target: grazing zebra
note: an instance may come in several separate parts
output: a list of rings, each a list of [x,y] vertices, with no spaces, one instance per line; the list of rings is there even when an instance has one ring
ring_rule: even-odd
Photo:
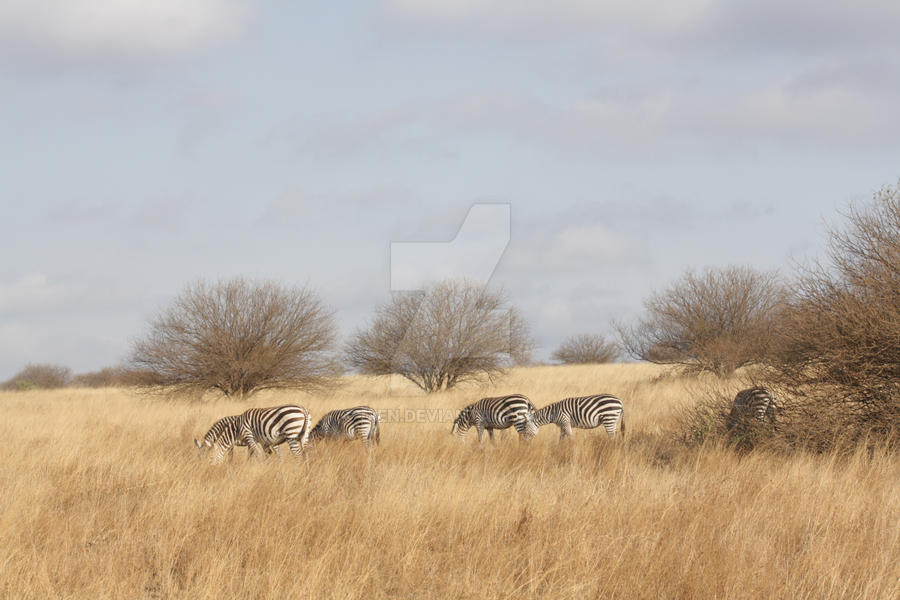
[[[560,428],[560,440],[573,437],[572,428],[592,429],[602,425],[608,434],[616,437],[620,423],[623,439],[625,435],[625,423],[623,402],[618,398],[607,394],[568,398],[544,407],[535,412],[534,418],[535,424],[539,427],[553,422]]]
[[[246,446],[245,442],[239,437],[239,429],[240,415],[233,415],[224,417],[216,421],[210,428],[201,441],[195,438],[194,442],[201,453],[211,449],[215,449],[213,453],[213,462],[219,462],[223,459],[226,452],[231,460],[234,446]],[[280,456],[277,446],[273,447],[266,445],[263,450],[270,455],[273,449]],[[248,460],[253,451],[248,446]]]
[[[777,404],[777,398],[774,392],[764,387],[755,387],[740,391],[735,397],[730,415],[732,422],[746,416],[752,416],[759,421],[768,421],[773,424],[775,423]]]
[[[263,459],[261,446],[274,446],[287,442],[294,456],[300,456],[309,436],[310,424],[309,412],[303,407],[292,405],[267,408],[251,408],[240,415],[239,424],[239,439],[248,446],[257,457]]]
[[[331,411],[321,418],[310,433],[309,438],[311,442],[321,439],[330,440],[345,439],[350,440],[361,439],[368,449],[373,441],[376,445],[380,442],[380,419],[377,411],[367,406],[359,406],[351,408]]]
[[[492,442],[494,429],[506,429],[513,425],[520,436],[520,439],[529,440],[537,434],[537,428],[533,419],[535,408],[528,398],[519,394],[505,396],[484,398],[468,406],[461,411],[454,422],[452,429],[452,434],[459,439],[463,440],[469,428],[473,426],[477,428],[479,444],[483,442],[483,434],[486,429]]]

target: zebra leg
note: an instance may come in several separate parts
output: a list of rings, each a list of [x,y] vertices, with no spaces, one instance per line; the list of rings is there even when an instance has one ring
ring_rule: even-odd
[[[569,438],[573,437],[572,429],[570,421],[567,417],[563,417],[558,421],[558,425],[560,429],[560,441]]]
[[[477,429],[478,436],[478,440],[480,445],[483,445],[483,439],[485,428],[482,423],[478,423],[476,427]]]
[[[290,450],[295,457],[300,457],[302,454],[302,446],[299,440],[291,439],[287,441],[290,449]],[[276,452],[278,447],[275,445]],[[281,456],[279,451],[279,453],[279,459]]]
[[[259,443],[255,439],[251,431],[245,428],[242,433],[243,437],[243,440],[253,454],[261,461],[265,458],[264,452],[261,448]]]
[[[220,444],[214,444],[212,451],[211,460],[211,464],[216,465],[221,463],[224,459],[225,450]]]
[[[488,435],[490,440],[491,444],[494,444],[495,440],[494,439],[494,429],[492,428],[487,428]]]

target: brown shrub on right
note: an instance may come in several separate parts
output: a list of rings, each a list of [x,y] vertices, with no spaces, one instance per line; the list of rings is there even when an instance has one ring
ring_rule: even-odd
[[[786,295],[783,285],[775,274],[760,272],[748,267],[729,267],[721,269],[708,269],[700,273],[688,271],[667,289],[652,295],[645,301],[645,316],[632,326],[616,325],[624,350],[634,358],[661,364],[677,365],[687,372],[710,372],[723,378],[742,367],[759,363],[769,350],[773,331]]]
[[[844,442],[872,437],[895,439],[900,429],[900,187],[887,187],[878,192],[870,205],[851,208],[847,214],[848,224],[845,229],[830,231],[829,262],[806,271],[800,278],[795,298],[790,304],[779,332],[777,350],[771,358],[771,377],[786,396],[793,398],[792,412],[793,426],[786,432],[796,443],[822,450]]]

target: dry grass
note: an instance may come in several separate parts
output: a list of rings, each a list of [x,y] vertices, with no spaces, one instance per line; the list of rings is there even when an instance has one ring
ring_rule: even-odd
[[[215,468],[198,459],[190,441],[219,416],[241,411],[234,403],[182,404],[152,401],[116,389],[0,393],[5,458],[0,466],[0,598],[495,598],[543,596],[557,598],[897,598],[900,591],[900,459],[886,452],[848,457],[754,453],[741,457],[724,447],[681,449],[666,434],[678,409],[692,395],[690,379],[657,379],[661,369],[643,364],[529,368],[516,371],[496,389],[463,389],[426,398],[404,385],[356,377],[328,399],[275,394],[254,398],[255,406],[298,401],[318,416],[331,408],[361,404],[392,410],[382,427],[382,444],[371,460],[359,446],[337,446],[311,452],[307,461],[247,463],[242,448],[231,464]],[[519,445],[512,435],[501,436],[496,446],[458,445],[449,437],[449,414],[483,394],[502,391],[527,393],[539,406],[567,395],[601,391],[619,394],[626,402],[629,442],[615,446],[595,432],[576,431],[575,441],[559,446],[556,431],[546,428],[532,445]]]

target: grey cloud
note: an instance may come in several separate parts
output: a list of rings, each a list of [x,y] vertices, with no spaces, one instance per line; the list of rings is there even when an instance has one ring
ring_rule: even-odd
[[[552,35],[555,39],[571,37],[573,33],[588,32],[606,39],[613,38],[634,50],[643,46],[671,51],[679,48],[732,53],[751,50],[756,53],[790,52],[799,54],[826,53],[850,47],[897,46],[896,32],[900,23],[900,10],[893,0],[871,0],[827,2],[812,0],[703,0],[662,4],[650,1],[631,2],[562,0],[552,3],[515,0],[501,1],[475,0],[467,2],[424,0],[388,0],[381,3],[384,26],[411,33],[423,27],[450,35],[481,35],[487,39],[503,32],[502,41],[532,42]]]
[[[205,0],[190,2],[175,0],[158,0],[154,2],[95,2],[88,0],[10,0],[0,5],[0,44],[21,54],[31,54],[67,62],[127,56],[140,59],[176,55],[195,51],[240,34],[250,14],[250,4],[233,0]]]

